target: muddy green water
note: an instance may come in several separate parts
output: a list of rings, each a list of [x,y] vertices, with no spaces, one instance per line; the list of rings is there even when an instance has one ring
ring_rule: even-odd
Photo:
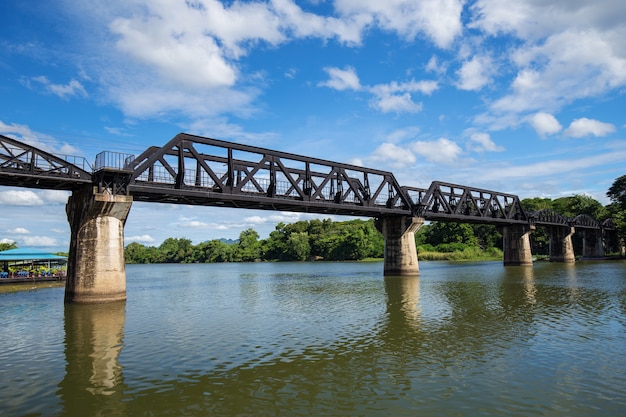
[[[382,277],[382,263],[300,263],[127,266],[128,301],[106,305],[63,305],[63,288],[49,288],[0,295],[0,416],[563,416],[626,416],[626,262],[583,262],[573,265],[538,263],[531,267],[503,267],[500,262],[466,263],[422,262],[420,278]]]

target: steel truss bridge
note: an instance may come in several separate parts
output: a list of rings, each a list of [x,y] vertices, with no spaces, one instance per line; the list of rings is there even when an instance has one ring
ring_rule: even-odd
[[[524,211],[517,195],[436,181],[427,189],[400,185],[391,172],[362,167],[181,133],[161,147],[152,146],[138,156],[106,151],[98,154],[93,168],[82,158],[54,155],[25,143],[0,135],[0,185],[43,189],[72,190],[89,185],[97,187],[99,192],[132,196],[133,201],[287,211],[369,217],[416,216],[432,221],[448,221],[502,225],[557,226],[601,230],[615,230],[611,219],[601,223],[586,215],[566,218],[551,210],[528,213]]]

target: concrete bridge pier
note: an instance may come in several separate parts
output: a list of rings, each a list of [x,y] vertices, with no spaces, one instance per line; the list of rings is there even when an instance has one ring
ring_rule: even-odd
[[[71,235],[65,296],[65,303],[100,303],[126,300],[126,285],[124,247],[124,225],[132,204],[132,197],[124,195],[113,195],[107,192],[97,193],[97,187],[87,186],[73,192],[66,206],[66,210],[71,230]]]
[[[575,232],[575,227],[552,227],[550,230],[550,262],[560,262],[571,263],[575,262],[575,255],[572,240],[572,236]]]
[[[395,276],[418,275],[419,271],[417,252],[415,244],[415,234],[424,223],[424,218],[418,217],[396,216],[378,218],[375,223],[376,227],[381,233],[385,240],[384,267],[384,276]]]
[[[529,234],[536,228],[533,226],[512,226],[504,226],[502,229],[503,241],[504,263],[505,266],[513,266],[532,265],[532,255]]]
[[[583,258],[601,258],[605,256],[604,249],[602,231],[600,230],[595,230],[583,229]]]

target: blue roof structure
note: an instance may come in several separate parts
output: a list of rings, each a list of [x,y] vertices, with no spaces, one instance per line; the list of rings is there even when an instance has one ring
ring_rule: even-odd
[[[0,251],[0,262],[5,261],[14,261],[37,260],[66,260],[68,257],[57,255],[47,252],[36,249],[30,248],[16,248],[3,251]]]

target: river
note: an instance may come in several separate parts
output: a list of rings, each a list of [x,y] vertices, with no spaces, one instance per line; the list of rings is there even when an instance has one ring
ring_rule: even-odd
[[[532,267],[503,267],[500,262],[461,263],[420,262],[421,277],[382,277],[382,263],[278,263],[166,265],[127,265],[127,302],[99,305],[63,305],[63,288],[49,288],[0,295],[0,416],[411,416],[626,416],[626,261],[565,263],[537,263]]]

